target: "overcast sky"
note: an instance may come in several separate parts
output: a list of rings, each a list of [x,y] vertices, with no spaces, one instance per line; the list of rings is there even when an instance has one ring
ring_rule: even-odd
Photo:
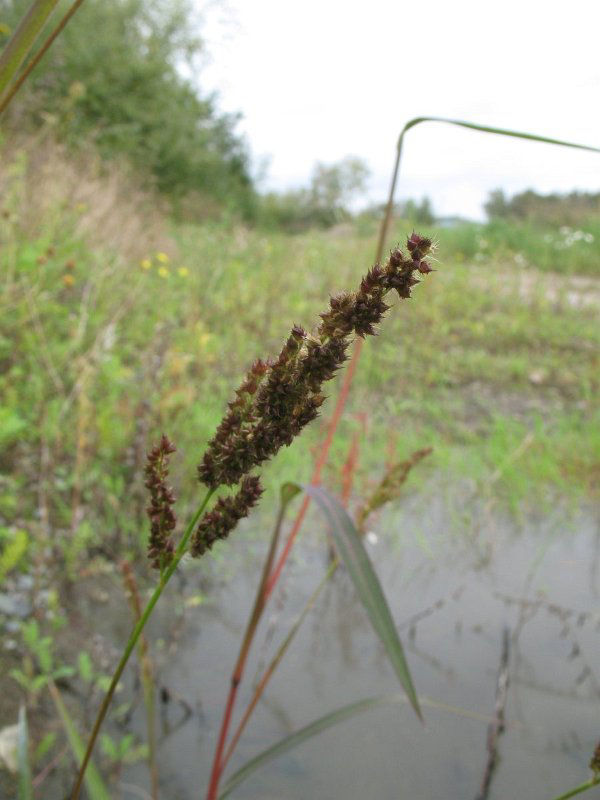
[[[560,3],[514,0],[487,2],[423,0],[411,3],[371,0],[353,3],[349,0],[225,0],[204,5],[204,31],[211,60],[199,75],[201,88],[218,90],[221,110],[240,111],[244,116],[238,130],[246,135],[256,167],[264,157],[269,159],[264,188],[287,189],[307,184],[315,161],[331,163],[351,154],[363,158],[371,169],[367,202],[385,199],[397,136],[404,123],[415,116],[446,116],[600,146],[600,1],[574,0]],[[502,186],[509,194],[531,187],[541,192],[581,190],[600,191],[600,156],[477,133],[429,122],[407,133],[398,197],[431,197],[436,213],[482,218],[482,204],[490,190]]]

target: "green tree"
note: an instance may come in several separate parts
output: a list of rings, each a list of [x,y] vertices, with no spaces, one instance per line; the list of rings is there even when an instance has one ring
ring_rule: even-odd
[[[176,197],[195,193],[251,213],[254,195],[246,146],[236,131],[238,116],[219,113],[213,95],[201,96],[198,89],[182,72],[195,73],[204,50],[203,42],[194,27],[191,0],[86,0],[34,73],[25,103],[33,119],[53,117],[61,135],[72,143],[92,137],[103,156],[126,155],[140,171],[149,173],[160,190]],[[0,0],[1,19],[12,25],[28,5],[28,0]]]
[[[338,218],[342,218],[348,213],[352,201],[357,194],[364,192],[370,172],[364,161],[357,157],[349,156],[338,162],[328,166],[318,161],[314,168],[309,189],[309,204],[318,210]]]

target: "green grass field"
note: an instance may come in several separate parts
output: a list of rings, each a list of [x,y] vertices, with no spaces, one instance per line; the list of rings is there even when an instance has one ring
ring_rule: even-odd
[[[112,554],[145,538],[143,468],[145,452],[162,430],[174,439],[179,449],[172,478],[185,506],[196,501],[195,466],[245,368],[254,358],[276,355],[293,322],[312,328],[332,292],[355,287],[372,262],[376,229],[365,223],[293,236],[254,231],[232,224],[170,226],[166,220],[144,227],[144,213],[122,198],[93,225],[101,194],[84,204],[65,191],[27,217],[28,186],[22,161],[14,159],[1,220],[3,289],[0,328],[0,431],[1,455],[0,512],[4,540],[25,529],[30,543],[51,541],[55,549],[66,551],[71,566],[88,550]],[[354,432],[359,434],[360,453],[355,486],[359,494],[390,461],[430,445],[435,451],[421,469],[448,484],[463,479],[485,486],[493,477],[494,492],[513,509],[561,495],[575,497],[597,492],[600,479],[600,420],[596,401],[599,371],[600,239],[591,225],[566,247],[566,232],[542,233],[519,225],[464,226],[420,231],[438,240],[436,269],[414,293],[413,300],[397,302],[376,339],[368,339],[325,479],[335,490]],[[284,479],[307,479],[322,429],[317,422],[265,470],[271,490]],[[410,222],[396,221],[388,245],[402,242],[411,229]],[[135,236],[116,236],[120,225]],[[339,379],[330,385],[329,395],[336,396]],[[332,406],[331,399],[322,413],[326,422]],[[549,250],[552,236],[563,244]]]

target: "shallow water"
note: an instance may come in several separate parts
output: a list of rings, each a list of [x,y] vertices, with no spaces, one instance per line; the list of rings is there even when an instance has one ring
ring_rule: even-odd
[[[597,515],[589,509],[567,515],[561,509],[516,523],[488,510],[468,508],[449,521],[444,502],[415,498],[400,511],[380,518],[368,547],[398,625],[418,694],[464,710],[464,714],[427,707],[423,726],[406,704],[371,710],[325,732],[266,765],[233,792],[232,797],[267,800],[398,798],[476,798],[486,764],[487,717],[493,716],[503,628],[511,630],[506,730],[498,741],[500,759],[489,798],[551,798],[588,779],[587,763],[600,736],[600,620],[598,563],[600,538]],[[187,610],[171,655],[162,657],[161,682],[169,687],[171,701],[165,705],[159,755],[162,798],[203,798],[230,672],[252,600],[264,546],[249,526],[224,554],[226,578],[202,578],[209,599],[200,607]],[[231,772],[267,746],[331,710],[364,697],[399,692],[397,682],[345,572],[338,570],[308,617],[249,724],[229,767]],[[315,513],[265,616],[239,697],[238,711],[243,708],[259,665],[267,662],[326,567],[324,531]],[[143,796],[133,787],[148,787],[146,768],[141,763],[123,775],[123,798]],[[200,587],[197,571],[187,571],[186,596],[197,594]],[[163,609],[161,628],[172,626],[172,609]],[[133,723],[143,730],[142,710]]]

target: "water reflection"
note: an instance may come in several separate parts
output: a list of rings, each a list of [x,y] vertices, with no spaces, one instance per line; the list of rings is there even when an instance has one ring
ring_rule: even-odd
[[[504,626],[511,631],[506,729],[499,741],[500,762],[492,783],[490,798],[550,798],[586,779],[589,759],[600,734],[600,614],[597,607],[600,536],[596,514],[589,509],[568,517],[557,508],[550,515],[514,522],[487,508],[477,508],[475,524],[466,529],[461,514],[449,519],[445,503],[415,498],[400,511],[383,516],[377,523],[378,544],[368,546],[400,630],[417,690],[423,695],[487,716],[492,714]],[[473,798],[478,792],[486,762],[486,723],[428,707],[423,727],[408,707],[396,706],[371,711],[323,734],[270,764],[234,792],[234,797],[265,800],[427,798]],[[204,588],[210,598],[203,607],[185,611],[185,622],[171,658],[162,660],[162,680],[175,698],[183,698],[192,713],[172,722],[159,747],[162,797],[188,799],[202,796],[234,659],[258,579],[261,550],[250,527],[227,552],[228,579],[201,579],[190,570],[185,591],[189,594]],[[230,765],[232,770],[272,743],[332,709],[364,697],[399,691],[394,674],[346,575],[339,569],[309,616],[259,704]],[[260,629],[255,650],[240,697],[240,709],[251,695],[252,675],[259,675],[326,569],[326,540],[316,514],[288,570],[283,590],[277,590]],[[128,783],[148,786],[143,764],[136,766],[125,776]],[[173,597],[172,608],[163,612],[161,625],[167,624],[179,600]],[[143,730],[141,711],[135,723]]]

